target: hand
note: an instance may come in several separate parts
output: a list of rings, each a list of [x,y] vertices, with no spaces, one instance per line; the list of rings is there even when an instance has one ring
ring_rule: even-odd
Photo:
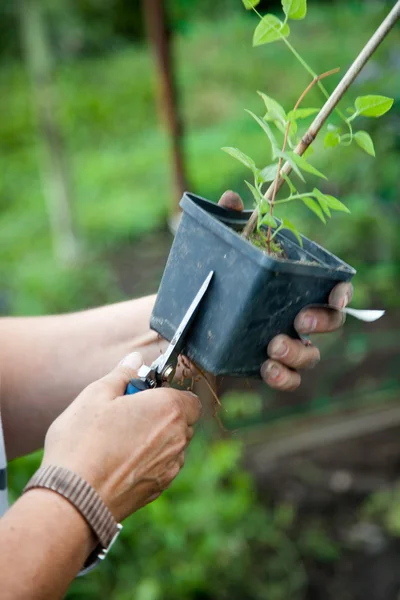
[[[195,395],[170,388],[161,388],[142,392],[132,396],[123,395],[130,379],[134,377],[142,362],[141,354],[133,353],[124,359],[121,364],[108,375],[88,386],[77,398],[51,425],[46,436],[43,465],[59,465],[76,472],[96,489],[116,519],[120,521],[157,497],[169,486],[184,464],[184,451],[193,436],[193,425],[199,419],[201,412],[200,401]]]
[[[284,391],[293,391],[301,384],[301,378],[299,371],[313,368],[320,361],[320,353],[317,347],[310,345],[305,345],[302,341],[293,339],[285,335],[278,335],[269,344],[267,350],[269,358],[261,367],[261,374],[264,380],[270,387]],[[320,309],[305,309],[296,317],[295,327],[299,334],[306,335],[313,333],[325,333],[334,331],[340,328],[346,319],[344,313]],[[351,283],[339,283],[332,291],[329,297],[329,304],[342,309],[351,301],[353,290]],[[222,196],[218,204],[232,210],[242,211],[244,207],[242,200],[239,195],[231,191],[227,191]]]

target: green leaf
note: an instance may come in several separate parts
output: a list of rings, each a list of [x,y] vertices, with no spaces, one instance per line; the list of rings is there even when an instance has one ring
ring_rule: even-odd
[[[253,46],[256,46],[273,42],[279,40],[283,37],[288,37],[290,33],[289,25],[285,24],[274,15],[268,14],[262,18],[255,30],[253,38]]]
[[[304,119],[314,114],[318,113],[320,109],[318,108],[299,108],[301,109],[291,110],[287,115],[287,119],[290,120],[294,118],[295,119]]]
[[[312,195],[316,198],[320,205],[324,213],[329,217],[331,217],[331,213],[329,209],[328,202],[325,196],[319,189],[315,188],[314,188],[312,192]]]
[[[330,147],[334,147],[340,144],[340,135],[335,131],[330,131],[325,135],[324,142],[324,147],[326,148]]]
[[[330,217],[330,213],[329,209],[350,213],[350,210],[341,202],[333,196],[327,194],[323,194],[321,191],[316,188],[313,188],[312,195],[317,199],[326,215]]]
[[[259,208],[261,214],[264,214],[270,210],[270,203],[264,196],[260,203]]]
[[[274,153],[274,158],[278,158],[280,157],[282,158],[289,163],[292,169],[298,176],[305,183],[305,179],[296,163],[292,158],[289,153],[285,152],[281,152],[280,150],[276,150]]]
[[[324,194],[326,195],[324,195],[329,207],[333,210],[340,211],[348,213],[350,213],[350,210],[340,201],[336,198],[330,195]]]
[[[327,179],[325,175],[319,171],[307,161],[304,157],[305,156],[301,156],[296,153],[291,151],[289,154],[292,158],[292,159],[302,170],[315,175],[324,179]]]
[[[303,154],[304,159],[305,158],[309,158],[307,157],[314,155],[315,152],[313,146],[311,145],[310,144]]]
[[[283,228],[290,230],[296,237],[301,247],[303,246],[303,242],[300,234],[295,226],[292,222],[285,218],[283,218],[282,221]]]
[[[277,227],[277,221],[269,214],[265,214],[267,215],[264,215],[261,221],[261,225],[266,225],[270,227],[275,228]]]
[[[246,109],[246,112],[251,115],[253,119],[257,122],[267,135],[270,141],[272,147],[273,153],[274,154],[276,149],[278,148],[277,140],[276,140],[272,130],[271,128],[266,121],[262,119],[249,110]]]
[[[354,114],[355,110],[354,107],[348,107],[347,109],[346,107],[346,112],[350,114]]]
[[[250,10],[257,6],[260,2],[260,0],[242,0],[242,1],[244,5],[247,10]]]
[[[284,173],[280,173],[287,184],[290,190],[291,194],[295,194],[297,191],[296,187],[294,185],[290,179],[289,176]]]
[[[297,132],[298,128],[296,120],[292,119],[293,120],[290,120],[289,134],[292,136],[295,136]]]
[[[291,19],[298,20],[302,19],[306,16],[307,8],[307,0],[282,0],[282,4],[283,10],[286,16]]]
[[[256,166],[253,160],[249,157],[236,148],[230,147],[223,147],[222,150],[233,157],[234,158],[239,161],[254,172],[256,170]]]
[[[375,151],[373,142],[370,135],[366,131],[360,130],[354,134],[354,138],[359,146],[367,153],[374,157],[375,157]]]
[[[259,91],[258,93],[262,98],[264,102],[268,112],[264,119],[268,118],[268,120],[277,121],[286,124],[286,113],[282,106],[276,101],[265,94]]]
[[[376,95],[367,95],[365,96],[357,97],[355,101],[355,106],[357,113],[369,117],[379,117],[389,111],[393,104],[394,100],[388,97]]]
[[[260,178],[261,176],[263,182],[270,182],[275,180],[277,172],[277,164],[272,164],[267,166],[260,171]]]
[[[261,170],[257,168],[256,168],[254,172],[253,172],[255,180],[255,185],[259,184],[260,186],[263,182],[264,183],[262,178],[261,175]]]
[[[326,225],[326,221],[322,211],[318,203],[314,200],[310,198],[302,198],[302,200],[307,207],[318,216],[319,219]]]
[[[259,205],[260,202],[263,198],[262,194],[250,183],[247,181],[245,181],[246,184],[250,190],[255,200],[257,205]]]

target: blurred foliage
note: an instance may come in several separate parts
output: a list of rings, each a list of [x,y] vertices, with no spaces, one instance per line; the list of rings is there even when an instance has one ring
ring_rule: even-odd
[[[75,214],[83,245],[84,264],[74,269],[73,277],[90,278],[91,266],[86,267],[86,255],[105,254],[144,232],[161,226],[165,221],[172,194],[168,140],[158,123],[154,94],[156,81],[150,55],[144,46],[112,47],[103,57],[58,63],[55,75],[58,97],[57,118],[65,138],[73,184]],[[186,126],[186,154],[192,191],[215,200],[227,187],[240,191],[248,203],[252,201],[242,183],[244,172],[219,148],[233,144],[252,155],[261,166],[271,161],[256,125],[244,111],[243,106],[259,112],[263,108],[255,92],[258,88],[280,99],[287,110],[292,106],[308,79],[284,46],[251,48],[251,35],[256,21],[249,15],[235,9],[230,16],[212,23],[208,20],[193,19],[190,30],[177,35],[175,45],[178,83]],[[369,130],[375,142],[377,158],[366,156],[357,148],[342,149],[338,152],[323,151],[315,165],[330,176],[324,189],[348,204],[353,214],[349,219],[336,214],[329,227],[315,229],[316,220],[300,208],[292,207],[290,218],[300,224],[303,231],[356,267],[359,273],[356,282],[356,302],[365,305],[377,298],[380,305],[398,306],[400,243],[394,224],[399,215],[397,170],[399,142],[398,30],[394,30],[358,79],[344,102],[347,107],[357,95],[376,90],[397,100],[394,107],[380,122],[366,119],[360,126]],[[0,155],[3,167],[0,183],[0,269],[3,291],[9,300],[8,310],[15,312],[32,301],[33,312],[44,312],[52,308],[33,294],[23,264],[28,254],[34,272],[44,263],[50,278],[67,277],[51,259],[49,230],[40,175],[41,151],[37,145],[30,87],[22,65],[12,62],[4,65],[0,73],[0,84],[8,92],[0,97]],[[368,10],[356,1],[339,5],[311,6],[300,36],[293,25],[293,42],[318,72],[337,66],[344,70],[382,18],[387,7],[385,2],[368,3]],[[321,104],[321,97],[313,90],[309,102]],[[340,75],[328,79],[327,86],[332,89]],[[104,301],[103,293],[95,298],[91,292],[89,300]],[[107,279],[112,278],[104,261],[102,267]],[[342,43],[337,45],[338,27],[342,33]],[[354,20],[358,23],[359,35],[354,35]],[[314,48],[307,43],[311,35]]]
[[[270,503],[262,505],[256,495],[255,487],[250,475],[241,467],[242,446],[236,441],[212,441],[200,431],[189,449],[185,467],[171,487],[160,498],[125,521],[122,534],[106,560],[91,574],[74,582],[67,596],[68,600],[129,600],[161,600],[233,599],[271,600],[304,599],[307,581],[304,563],[308,558],[320,563],[336,562],[340,555],[340,549],[330,538],[321,522],[314,522],[306,527],[297,522],[296,510],[289,504],[274,505]],[[13,462],[10,471],[10,481],[14,500],[39,463],[41,453]]]
[[[123,249],[144,233],[164,225],[172,195],[168,140],[156,117],[155,76],[149,49],[137,43],[142,37],[138,0],[60,0],[47,3],[56,61],[55,80],[58,96],[57,117],[65,140],[73,183],[74,209],[82,245],[82,262],[62,270],[53,258],[41,179],[41,150],[37,143],[30,86],[23,65],[18,61],[19,49],[14,3],[0,4],[0,53],[3,58],[0,85],[5,92],[0,97],[0,159],[2,166],[0,185],[0,312],[35,314],[73,310],[122,298],[107,256],[116,249]],[[241,448],[234,442],[211,442],[204,436],[190,449],[185,469],[167,493],[127,521],[121,539],[103,565],[91,575],[74,583],[68,598],[135,600],[231,598],[281,600],[303,598],[306,589],[305,558],[334,563],[341,552],[319,521],[303,528],[291,506],[260,505],[251,479],[240,466]],[[262,137],[243,109],[262,110],[255,92],[258,88],[280,99],[288,111],[309,80],[283,47],[251,49],[251,37],[256,21],[242,9],[240,1],[171,0],[169,7],[174,29],[177,79],[187,131],[185,145],[192,191],[215,200],[227,188],[238,189],[249,205],[251,200],[242,183],[244,172],[219,149],[232,144],[251,154],[260,165],[271,162]],[[353,212],[349,219],[336,214],[328,229],[315,228],[316,220],[299,207],[290,219],[300,219],[302,230],[358,269],[355,303],[399,308],[400,263],[398,158],[400,122],[399,31],[394,29],[344,100],[347,107],[357,96],[374,90],[397,99],[392,112],[380,122],[361,124],[374,138],[378,158],[370,158],[355,148],[323,152],[315,165],[330,176],[324,191],[340,198]],[[393,3],[376,1],[312,4],[299,36],[293,25],[293,41],[318,73],[340,65],[343,72]],[[15,461],[10,470],[11,493],[14,500],[39,462],[38,455]],[[259,417],[260,399],[232,396],[227,407],[233,418]],[[314,89],[309,102],[322,102]],[[340,76],[326,82],[331,90]],[[367,344],[354,338],[363,353]],[[331,335],[343,353],[343,342]]]
[[[145,39],[145,31],[142,7],[142,0],[39,0],[47,10],[49,23],[52,29],[54,50],[59,57],[67,60],[78,57],[103,54],[134,43],[142,43]],[[240,3],[234,3],[230,0],[221,0],[217,3],[212,0],[164,0],[170,27],[174,31],[187,31],[193,22],[202,17],[214,18],[241,11]],[[0,58],[15,58],[20,56],[20,47],[15,31],[18,27],[18,19],[15,8],[18,2],[2,2],[0,6]]]
[[[390,536],[400,538],[400,485],[397,483],[395,487],[380,490],[372,494],[363,504],[361,508],[360,515],[363,520],[377,524]]]

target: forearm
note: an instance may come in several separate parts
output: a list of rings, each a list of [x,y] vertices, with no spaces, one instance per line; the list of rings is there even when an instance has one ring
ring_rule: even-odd
[[[0,573],[1,599],[6,600],[56,600],[64,596],[69,585],[84,564],[94,545],[94,539],[88,526],[83,518],[69,502],[54,492],[42,489],[29,491],[19,499],[0,521]]]
[[[142,352],[145,361],[151,361],[160,353],[160,344],[157,334],[149,330],[149,322],[155,296],[144,298],[68,315],[31,318],[8,318],[0,320],[0,335],[1,403],[7,450],[9,458],[24,454],[42,446],[45,434],[52,421],[63,411],[85,386],[108,372],[128,353],[137,350]]]

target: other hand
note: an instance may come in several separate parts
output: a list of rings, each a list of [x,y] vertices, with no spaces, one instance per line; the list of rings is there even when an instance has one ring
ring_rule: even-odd
[[[282,334],[275,337],[269,344],[267,349],[268,359],[261,367],[261,374],[265,382],[272,388],[284,391],[292,391],[298,388],[301,382],[300,371],[313,368],[320,361],[320,351],[313,345],[306,345],[300,340],[296,340]],[[345,320],[345,315],[340,312],[321,309],[305,309],[299,313],[295,321],[295,327],[299,334],[306,335],[313,333],[325,333],[334,331],[340,328]],[[353,291],[351,283],[339,283],[332,291],[329,297],[329,304],[343,309],[351,300]],[[244,209],[243,202],[239,195],[231,191],[227,191],[222,196],[218,204],[228,209],[240,211]]]

